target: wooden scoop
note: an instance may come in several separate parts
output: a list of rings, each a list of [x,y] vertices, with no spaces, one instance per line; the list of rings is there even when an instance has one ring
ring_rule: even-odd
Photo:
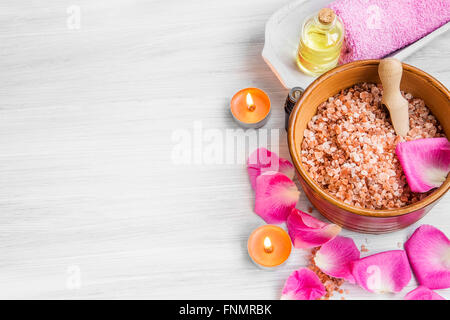
[[[387,58],[380,61],[378,69],[378,73],[383,86],[383,92],[382,103],[388,108],[393,126],[397,134],[404,137],[406,136],[409,130],[408,102],[402,95],[400,91],[400,84],[403,70],[401,62],[393,58]]]

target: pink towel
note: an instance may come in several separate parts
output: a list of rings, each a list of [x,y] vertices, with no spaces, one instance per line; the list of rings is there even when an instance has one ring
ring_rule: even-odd
[[[344,47],[342,51],[340,62],[345,63],[357,60],[381,58],[416,41],[441,26],[450,21],[450,0],[337,0],[329,5],[343,21],[346,29]]]

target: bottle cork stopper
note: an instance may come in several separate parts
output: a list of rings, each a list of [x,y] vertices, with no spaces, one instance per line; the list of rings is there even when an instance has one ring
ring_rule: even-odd
[[[318,18],[320,23],[327,25],[333,22],[335,18],[335,13],[332,9],[328,8],[324,8],[319,11]]]

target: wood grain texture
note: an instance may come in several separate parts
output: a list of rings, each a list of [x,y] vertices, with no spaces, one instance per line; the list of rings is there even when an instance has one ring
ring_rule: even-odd
[[[284,128],[283,103],[287,93],[261,58],[265,20],[287,0],[215,1],[76,0],[24,1],[3,0],[0,7],[0,298],[94,298],[169,298],[278,299],[286,276],[295,269],[306,264],[307,251],[296,250],[286,265],[275,272],[260,271],[250,261],[246,252],[246,240],[251,231],[263,222],[252,212],[253,194],[243,165],[174,165],[172,158],[174,129],[193,130],[195,120],[200,120],[204,127],[222,131],[236,127],[228,111],[229,98],[240,88],[252,86],[259,87],[270,95],[273,107],[271,119],[265,128]],[[450,198],[448,194],[423,220],[408,229],[388,235],[374,236],[342,232],[369,248],[368,254],[397,248],[417,226],[423,223],[433,224],[450,235],[449,205]],[[450,34],[445,34],[404,61],[430,73],[448,87],[450,83]],[[402,294],[387,296],[372,295],[350,285],[347,299],[402,298],[405,292],[416,286],[412,281]],[[67,28],[68,8],[74,4],[81,9],[80,29]],[[285,133],[280,129],[279,147],[282,157],[288,155]],[[310,205],[303,195],[297,207],[305,209]],[[450,298],[450,290],[439,290],[440,295]],[[78,273],[81,280],[78,285],[71,282]]]

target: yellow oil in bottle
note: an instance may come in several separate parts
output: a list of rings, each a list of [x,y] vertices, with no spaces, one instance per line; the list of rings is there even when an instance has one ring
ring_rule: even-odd
[[[300,69],[307,74],[315,76],[319,75],[335,67],[338,63],[342,47],[344,35],[344,26],[339,17],[335,15],[334,11],[325,7],[316,15],[306,20],[303,26],[300,42],[297,54],[297,64]]]

